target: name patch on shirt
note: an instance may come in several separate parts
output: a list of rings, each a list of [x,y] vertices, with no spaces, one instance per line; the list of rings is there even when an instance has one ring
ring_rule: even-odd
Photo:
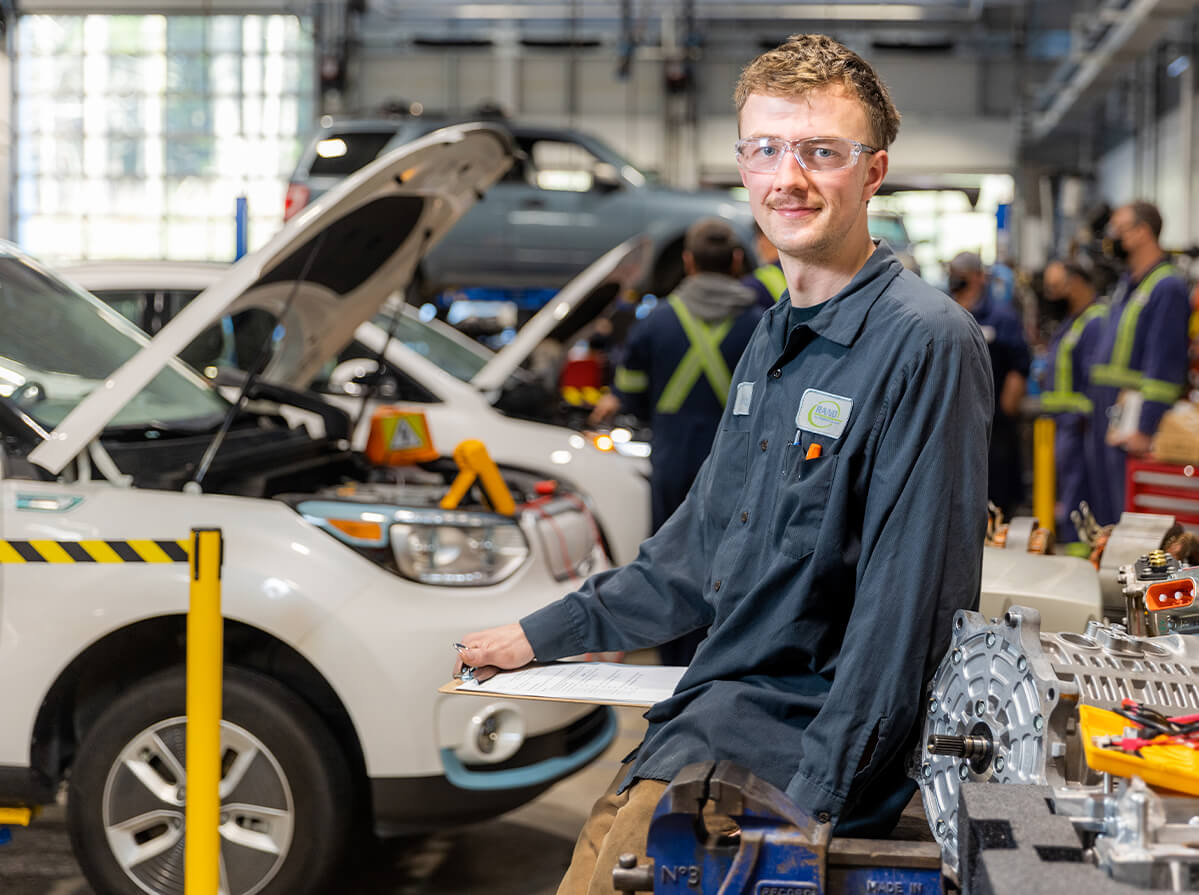
[[[748,415],[750,411],[754,386],[754,382],[749,381],[737,383],[733,411],[733,415]]]
[[[849,419],[853,404],[853,399],[810,388],[804,392],[796,416],[797,429],[838,439],[842,435]]]

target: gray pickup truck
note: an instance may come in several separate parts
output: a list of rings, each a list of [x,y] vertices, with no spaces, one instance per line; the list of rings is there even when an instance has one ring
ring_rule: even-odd
[[[747,203],[722,190],[684,191],[662,187],[597,138],[573,129],[528,125],[506,119],[499,122],[510,131],[521,153],[511,169],[459,222],[426,257],[418,276],[417,292],[423,299],[450,288],[481,286],[504,288],[558,288],[613,246],[642,232],[653,241],[654,260],[645,290],[660,295],[668,293],[683,275],[681,252],[684,232],[693,221],[712,214],[730,220],[752,256],[753,219]],[[287,220],[325,191],[384,152],[459,119],[424,115],[346,119],[326,118],[301,155],[288,187],[284,216]]]

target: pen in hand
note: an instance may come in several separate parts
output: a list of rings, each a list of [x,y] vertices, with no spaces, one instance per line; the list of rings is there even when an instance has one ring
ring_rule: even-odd
[[[463,652],[470,649],[465,643],[455,642],[452,646],[459,656],[453,676],[465,682],[473,681],[477,683],[482,683],[494,676],[498,669],[493,666],[476,667],[467,664],[463,658]]]

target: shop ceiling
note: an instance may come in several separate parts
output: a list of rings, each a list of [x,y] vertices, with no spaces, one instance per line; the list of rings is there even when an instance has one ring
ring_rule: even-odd
[[[753,0],[481,0],[431,4],[424,0],[351,0],[371,22],[371,39],[425,45],[486,46],[502,39],[532,48],[610,46],[617,51],[656,59],[663,53],[698,50],[706,56],[725,50],[741,54],[774,44],[797,29],[829,32],[861,53],[897,52],[935,60],[939,54],[1020,63],[1028,66],[1027,100],[1023,115],[1026,142],[1035,143],[1074,130],[1089,117],[1095,100],[1195,8],[1192,0],[903,0],[899,2],[810,2],[776,3]]]

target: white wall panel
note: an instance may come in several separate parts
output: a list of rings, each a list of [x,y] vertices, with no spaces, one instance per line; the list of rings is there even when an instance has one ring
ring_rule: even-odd
[[[564,115],[568,107],[569,82],[560,59],[552,57],[530,56],[519,61],[520,72],[519,109],[521,115]]]

